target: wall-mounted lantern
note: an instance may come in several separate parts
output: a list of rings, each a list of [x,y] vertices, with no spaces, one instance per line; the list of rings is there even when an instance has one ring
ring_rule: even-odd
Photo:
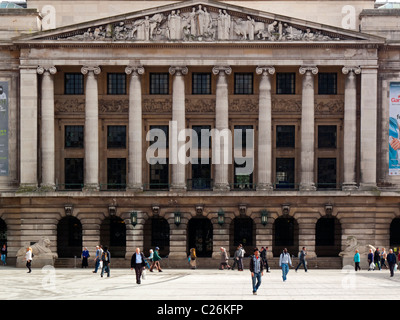
[[[181,221],[181,214],[178,210],[177,212],[174,212],[174,222],[177,227],[180,225]]]
[[[133,226],[134,228],[137,224],[137,211],[131,211],[130,213],[131,223]]]
[[[223,209],[220,209],[218,212],[218,223],[219,225],[223,225],[225,221],[225,211],[224,213]]]
[[[268,211],[266,209],[262,209],[260,213],[261,213],[261,222],[263,226],[266,226],[268,222]]]

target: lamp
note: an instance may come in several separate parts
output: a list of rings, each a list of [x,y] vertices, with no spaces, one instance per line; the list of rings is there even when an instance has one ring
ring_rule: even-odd
[[[267,226],[266,225],[268,221],[268,211],[266,209],[262,209],[260,213],[261,213],[261,222],[263,226]]]
[[[223,225],[225,220],[225,214],[223,210],[224,209],[220,209],[218,212],[218,223],[219,225]]]
[[[176,226],[179,226],[181,222],[181,214],[178,210],[178,212],[174,212],[174,222]]]
[[[137,211],[131,211],[130,214],[131,220],[131,224],[135,227],[137,224]]]

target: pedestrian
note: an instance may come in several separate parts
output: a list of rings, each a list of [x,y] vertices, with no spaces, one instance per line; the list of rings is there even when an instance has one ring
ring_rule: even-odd
[[[100,246],[96,246],[96,252],[94,262],[95,260],[95,268],[93,272],[93,273],[97,273],[100,263],[101,259],[101,250]]]
[[[380,253],[379,248],[376,248],[375,252],[374,253],[374,262],[378,269],[381,270],[380,259]]]
[[[29,271],[26,273],[31,273],[31,268],[33,256],[32,248],[30,247],[28,247],[26,253],[25,257],[26,263],[26,267],[27,267]]]
[[[220,270],[222,270],[226,268],[228,269],[232,268],[229,265],[229,257],[228,253],[227,253],[225,248],[221,247],[220,249],[221,253],[220,258]]]
[[[191,269],[196,269],[197,265],[197,259],[196,261],[197,255],[196,257],[196,252],[195,248],[191,248],[190,251],[189,258],[189,262]]]
[[[159,254],[159,247],[156,247],[153,254],[153,261],[150,270],[151,273],[154,267],[156,267],[156,269],[160,272],[162,272],[161,265],[160,263],[162,259]]]
[[[101,277],[103,277],[104,271],[107,273],[107,277],[110,277],[110,271],[111,255],[107,247],[105,247],[103,252],[102,253],[101,258],[102,264]]]
[[[297,266],[295,270],[296,273],[298,269],[303,263],[304,267],[306,273],[307,271],[307,263],[305,258],[307,254],[306,249],[307,248],[303,247],[299,254],[299,264]]]
[[[6,244],[3,244],[3,245],[1,249],[1,261],[3,262],[3,266],[7,265],[6,264],[7,252],[7,248]]]
[[[88,266],[88,259],[90,256],[89,252],[86,247],[84,247],[82,253],[82,268],[87,268]]]
[[[234,260],[232,267],[232,270],[234,270],[235,266],[237,266],[239,271],[239,257],[241,253],[240,248],[240,246],[238,246],[235,251],[233,260]]]
[[[258,248],[254,248],[254,253],[255,254],[250,257],[250,268],[252,280],[253,294],[253,295],[257,295],[257,291],[259,288],[261,284],[263,273],[263,262],[259,252]]]
[[[289,264],[292,268],[293,267],[290,255],[287,250],[287,248],[284,248],[284,249],[280,256],[279,265],[282,269],[282,276],[284,283],[287,279],[287,275],[289,271]]]
[[[238,267],[238,271],[243,271],[243,261],[245,253],[245,251],[241,243],[239,246],[239,254]]]
[[[356,250],[355,253],[354,257],[355,267],[355,271],[361,270],[360,265],[360,257],[359,250]]]
[[[139,248],[136,248],[136,250],[131,259],[131,270],[135,269],[136,278],[136,282],[137,284],[141,284],[141,281],[142,273],[144,269],[146,264],[144,255],[141,253]]]
[[[268,251],[269,247],[265,247],[265,268],[266,272],[270,273],[270,269],[268,263]]]
[[[372,249],[370,249],[368,254],[368,258],[367,256],[369,266],[368,271],[373,270],[375,269],[374,260],[374,254]]]
[[[390,248],[389,253],[387,256],[387,261],[389,265],[390,273],[390,277],[393,277],[394,275],[394,271],[396,264],[396,255],[394,254],[392,248],[391,250]]]
[[[381,258],[381,267],[382,269],[384,265],[385,269],[388,269],[388,267],[385,262],[387,258],[387,254],[384,247],[383,249],[382,247]]]

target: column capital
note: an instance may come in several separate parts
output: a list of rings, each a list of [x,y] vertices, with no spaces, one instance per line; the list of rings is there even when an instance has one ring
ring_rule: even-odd
[[[272,75],[275,73],[275,68],[272,66],[259,66],[256,68],[256,72],[258,75],[262,75],[264,76],[269,74]]]
[[[92,71],[93,73],[97,75],[101,73],[101,68],[97,66],[83,66],[81,69],[81,73],[85,75]]]
[[[213,74],[216,75],[220,74],[221,71],[225,73],[226,75],[230,75],[232,72],[232,68],[229,66],[214,66],[212,70]]]
[[[136,76],[139,75],[143,75],[145,72],[145,70],[143,66],[135,66],[127,65],[125,69],[125,73],[129,75],[131,74]]]
[[[38,68],[37,66],[36,72],[41,75],[41,74],[45,74],[43,73],[47,72],[53,75],[57,73],[57,70],[55,66],[46,67],[40,66]]]
[[[172,75],[186,75],[188,72],[188,68],[185,66],[171,66],[169,69],[169,73]]]
[[[344,66],[342,69],[342,73],[344,74],[348,74],[352,72],[356,74],[360,74],[361,72],[361,68],[358,66]]]
[[[318,69],[317,66],[301,66],[299,69],[299,73],[303,75],[307,72],[310,72],[315,75],[318,73]]]

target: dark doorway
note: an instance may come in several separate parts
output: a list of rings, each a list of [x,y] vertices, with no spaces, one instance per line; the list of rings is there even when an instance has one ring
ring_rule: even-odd
[[[233,219],[230,228],[230,239],[233,239],[233,242],[231,242],[230,251],[230,256],[233,257],[236,250],[239,244],[242,244],[245,251],[245,256],[253,254],[255,243],[255,232],[254,228],[255,226],[252,219],[248,217],[237,217]]]
[[[2,247],[5,243],[7,246],[7,226],[4,220],[0,218],[0,247]]]
[[[341,250],[341,227],[340,223],[338,219],[333,217],[323,217],[317,220],[316,229],[315,252],[318,257],[338,257]]]
[[[393,248],[394,251],[396,247],[396,253],[398,253],[400,249],[400,218],[396,218],[394,219],[393,219],[390,225],[390,248]]]
[[[114,216],[107,218],[102,222],[100,230],[100,241],[102,246],[108,248],[112,257],[125,257],[126,249],[126,227],[125,223],[121,218]]]
[[[57,252],[59,258],[72,258],[76,256],[80,258],[82,251],[82,226],[80,221],[75,217],[68,216],[60,220],[57,226]]]
[[[191,248],[196,248],[196,255],[199,257],[211,257],[213,250],[213,228],[212,224],[210,220],[206,218],[192,218],[188,224],[188,243],[189,247],[187,251],[188,253]]]
[[[291,217],[281,217],[276,219],[274,225],[274,238],[273,255],[279,257],[284,248],[287,248],[289,253],[292,255],[298,256],[297,255],[299,247],[298,242],[298,236],[299,230],[297,221]]]
[[[166,219],[159,217],[154,217],[149,219],[145,222],[144,229],[144,253],[146,257],[149,256],[149,250],[151,249],[155,250],[155,246],[160,248],[159,253],[161,257],[165,257],[169,254],[170,238],[170,228],[168,223]]]

